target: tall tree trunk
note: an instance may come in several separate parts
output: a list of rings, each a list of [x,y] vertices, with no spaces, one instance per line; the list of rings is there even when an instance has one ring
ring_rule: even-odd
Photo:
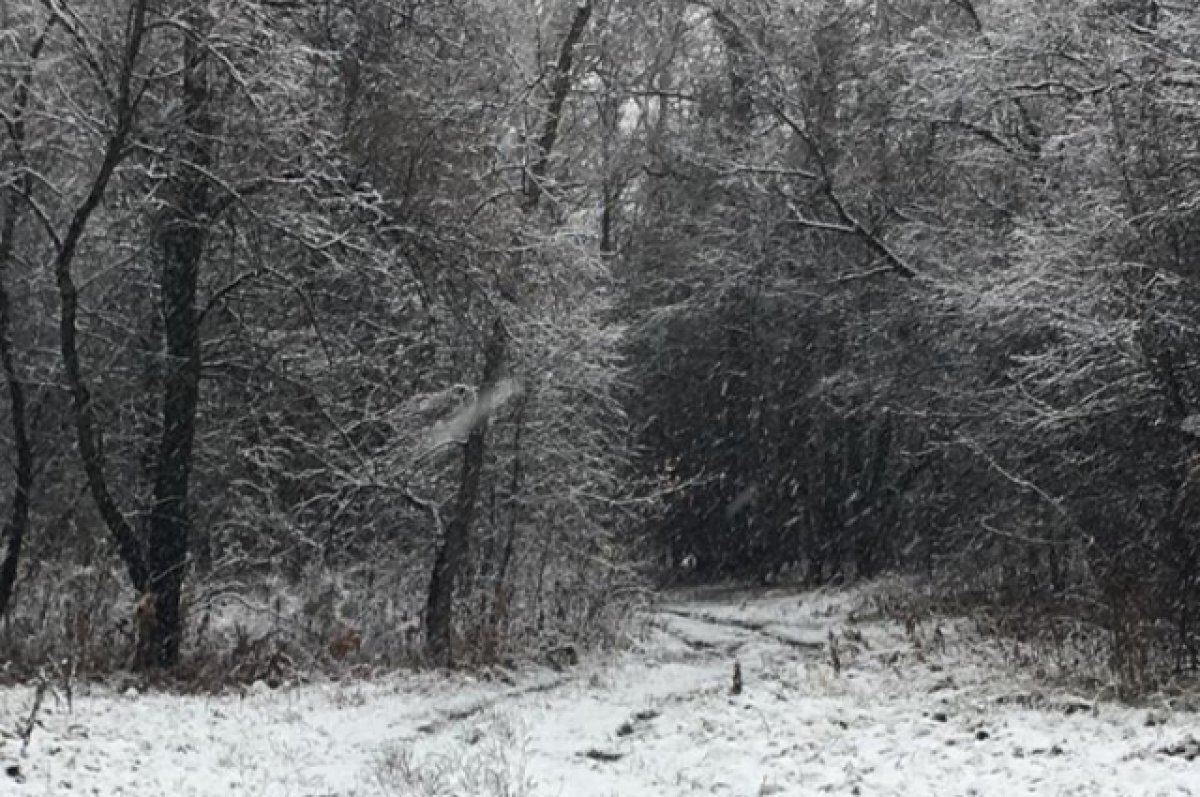
[[[575,50],[585,31],[594,8],[594,0],[583,0],[576,8],[569,28],[561,44],[553,78],[547,107],[533,162],[530,167],[525,186],[526,205],[528,210],[534,210],[546,189],[545,184],[549,171],[550,160],[558,139],[562,112],[571,88]]]
[[[453,607],[456,585],[465,579],[470,565],[470,543],[476,514],[483,468],[487,449],[487,420],[485,416],[472,430],[464,447],[460,480],[452,517],[436,554],[426,608],[426,640],[429,654],[437,664],[452,665],[451,633],[454,622]],[[576,8],[569,28],[561,44],[535,157],[526,176],[524,203],[525,211],[532,214],[546,190],[550,159],[558,137],[562,112],[571,87],[574,53],[591,17],[595,0],[583,0]],[[493,322],[485,352],[485,361],[479,393],[485,396],[494,389],[503,370],[508,342],[508,334],[502,318],[497,315]],[[514,285],[502,285],[503,292],[515,297]]]
[[[9,514],[4,526],[4,557],[0,567],[0,616],[6,612],[13,592],[23,541],[28,531],[30,500],[34,476],[33,457],[26,416],[25,390],[17,369],[12,332],[11,300],[6,283],[13,250],[16,224],[17,204],[11,188],[5,191],[3,205],[4,217],[0,231],[0,365],[3,369],[8,389],[10,412],[16,458],[15,469],[16,483]]]
[[[156,470],[153,510],[146,522],[144,539],[139,537],[113,496],[106,480],[102,432],[84,376],[78,348],[78,293],[71,267],[92,214],[100,204],[117,167],[126,155],[135,126],[139,90],[135,85],[136,68],[147,29],[147,0],[134,0],[128,14],[123,58],[113,96],[115,121],[95,176],[57,244],[53,265],[60,299],[60,342],[67,381],[73,400],[77,441],[88,487],[99,513],[114,538],[133,586],[143,597],[139,604],[139,664],[170,667],[178,660],[182,626],[180,601],[188,548],[187,490],[189,481],[200,371],[198,324],[195,302],[197,279],[212,202],[206,176],[212,162],[214,124],[206,72],[207,52],[200,40],[210,22],[204,9],[196,8],[187,15],[183,49],[182,94],[184,133],[176,173],[163,192],[167,205],[160,222],[156,241],[161,259],[162,310],[168,361],[164,373],[163,425]]]
[[[168,668],[177,664],[183,628],[182,590],[188,562],[190,523],[188,500],[201,372],[200,319],[196,304],[198,278],[215,204],[207,175],[215,163],[215,140],[218,124],[213,113],[207,68],[207,50],[202,40],[210,23],[205,9],[197,8],[189,13],[183,48],[182,95],[184,130],[176,171],[166,187],[167,202],[156,233],[161,265],[160,285],[166,354],[163,376],[162,423],[154,489],[154,505],[145,525],[145,558],[155,607],[153,633],[143,640],[143,661]]]
[[[426,630],[429,655],[436,664],[450,667],[453,663],[454,598],[457,586],[469,566],[470,537],[475,521],[489,425],[487,415],[483,414],[471,430],[465,443],[460,480],[453,513],[437,552],[426,607]],[[482,402],[494,391],[502,374],[507,346],[507,334],[500,319],[495,319],[485,357],[479,394]]]
[[[134,77],[145,33],[148,0],[136,0],[129,9],[123,59],[113,95],[115,123],[106,143],[101,161],[85,196],[72,214],[65,233],[57,240],[53,267],[60,300],[59,339],[66,379],[72,398],[78,448],[89,491],[101,517],[112,536],[135,589],[140,592],[146,589],[148,578],[140,541],[109,489],[104,470],[103,436],[83,373],[78,347],[78,292],[71,269],[80,243],[93,214],[103,199],[113,174],[126,155],[136,116],[137,93]]]
[[[515,411],[512,450],[512,467],[508,493],[509,503],[507,530],[491,585],[491,605],[487,612],[482,654],[485,661],[493,661],[496,656],[501,633],[508,620],[511,603],[511,590],[508,584],[509,573],[516,549],[519,533],[519,521],[521,502],[518,497],[522,486],[523,472],[522,437],[525,425],[527,398],[522,396]]]
[[[18,371],[13,334],[12,300],[8,290],[8,277],[15,250],[18,224],[24,206],[22,197],[31,190],[28,173],[22,172],[4,191],[0,207],[3,217],[0,221],[0,364],[7,384],[16,461],[15,466],[16,483],[8,517],[3,528],[4,553],[0,568],[0,616],[6,612],[11,602],[23,543],[29,528],[30,503],[34,480],[34,460],[27,419],[25,388]],[[29,101],[29,81],[33,66],[41,52],[45,38],[44,32],[34,43],[31,49],[29,66],[13,93],[13,104],[9,116],[9,149],[5,158],[6,166],[20,167],[24,162],[23,151],[26,135],[25,114]]]

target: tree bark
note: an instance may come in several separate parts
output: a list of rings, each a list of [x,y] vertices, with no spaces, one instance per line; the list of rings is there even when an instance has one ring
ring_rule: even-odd
[[[454,662],[453,648],[454,602],[456,588],[469,566],[470,538],[475,521],[486,447],[488,419],[484,414],[471,430],[465,443],[460,480],[453,513],[437,552],[426,607],[426,628],[428,652],[432,660],[440,666],[452,666]],[[491,332],[481,377],[480,396],[485,396],[495,389],[502,373],[507,347],[507,333],[500,319],[496,319]]]
[[[518,497],[522,484],[524,471],[523,464],[522,439],[525,423],[527,398],[522,396],[515,411],[512,450],[512,465],[509,488],[509,507],[507,530],[496,568],[491,581],[491,605],[487,612],[482,654],[485,662],[495,660],[501,632],[507,622],[511,606],[511,590],[508,584],[509,571],[515,554],[519,533],[519,519],[521,503]]]
[[[134,75],[146,29],[147,0],[138,0],[130,7],[123,59],[114,96],[115,125],[106,143],[99,167],[84,198],[72,214],[66,230],[57,243],[53,265],[60,301],[60,345],[67,382],[72,398],[78,447],[89,491],[101,517],[114,539],[135,590],[142,592],[147,588],[148,578],[141,545],[133,528],[118,506],[108,487],[104,471],[103,437],[87,385],[84,381],[77,340],[78,292],[72,273],[72,265],[87,226],[105,194],[113,173],[124,158],[134,125],[137,99],[134,84]]]
[[[218,125],[213,109],[207,69],[207,50],[202,40],[210,23],[205,9],[197,8],[189,13],[183,48],[182,99],[184,133],[178,163],[165,192],[168,201],[158,224],[157,241],[161,263],[160,285],[166,352],[163,382],[161,437],[156,466],[153,510],[147,518],[144,539],[149,592],[154,596],[156,622],[142,652],[144,661],[167,669],[177,664],[183,628],[182,590],[188,562],[190,525],[188,499],[200,387],[201,357],[200,320],[196,300],[199,273],[214,209],[214,199],[207,175],[216,162],[215,142]]]
[[[11,421],[16,458],[15,471],[16,482],[8,517],[3,528],[4,558],[0,565],[0,617],[6,613],[12,599],[22,547],[29,528],[30,504],[34,480],[34,459],[27,418],[25,387],[18,370],[13,335],[12,303],[7,281],[15,249],[18,224],[24,208],[23,198],[31,189],[28,174],[23,172],[4,190],[0,211],[4,214],[0,224],[0,367],[4,372],[9,397]],[[25,114],[29,101],[29,86],[33,65],[40,55],[45,39],[44,32],[31,47],[29,66],[13,93],[13,105],[8,124],[10,143],[5,165],[19,167],[24,163],[23,151],[26,135]]]
[[[0,567],[0,616],[6,612],[13,593],[22,546],[28,530],[30,501],[34,478],[34,463],[26,416],[25,390],[17,369],[12,334],[11,300],[6,282],[13,249],[17,208],[11,188],[5,191],[3,228],[0,232],[0,365],[3,369],[8,389],[11,419],[16,457],[15,470],[16,482],[9,514],[4,526],[4,557]]]
[[[153,507],[140,538],[118,505],[106,480],[102,432],[82,371],[77,340],[78,293],[71,266],[90,218],[101,202],[116,169],[125,156],[134,131],[138,98],[134,77],[147,27],[147,1],[137,0],[129,10],[123,59],[113,95],[115,123],[87,194],[76,209],[58,245],[53,264],[60,298],[60,343],[67,380],[73,400],[78,445],[91,497],[114,539],[135,590],[142,594],[138,610],[147,621],[139,636],[136,660],[146,666],[169,667],[177,663],[182,629],[181,595],[187,560],[189,526],[187,500],[199,389],[200,361],[196,289],[212,203],[207,175],[213,161],[214,125],[207,74],[207,52],[201,40],[210,22],[204,9],[194,8],[185,18],[181,79],[184,128],[176,172],[165,188],[166,205],[155,236],[161,263],[161,295],[167,359],[164,377],[163,425],[156,466]]]
[[[560,129],[561,115],[571,88],[575,50],[585,31],[595,6],[593,0],[585,0],[577,6],[570,26],[561,44],[553,78],[551,82],[551,92],[541,132],[538,139],[535,157],[529,171],[529,176],[525,188],[527,210],[534,210],[545,191],[545,183],[549,170],[550,159],[556,145]]]
[[[488,418],[484,417],[472,430],[464,447],[460,480],[453,514],[436,554],[426,608],[426,642],[429,655],[435,663],[448,666],[453,663],[452,647],[453,607],[456,586],[466,577],[470,563],[470,543],[476,514],[483,468],[487,447]],[[535,211],[546,188],[550,159],[558,137],[562,112],[571,87],[574,54],[590,19],[594,6],[593,0],[582,0],[573,14],[571,24],[560,46],[544,121],[536,143],[537,151],[524,185],[524,210],[530,214]],[[493,321],[485,352],[485,360],[479,393],[485,396],[494,389],[503,371],[508,343],[508,334],[502,319],[498,314]],[[515,295],[510,286],[503,286],[503,292]]]

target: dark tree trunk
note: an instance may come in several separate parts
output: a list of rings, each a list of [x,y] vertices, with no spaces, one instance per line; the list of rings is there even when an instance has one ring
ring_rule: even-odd
[[[527,209],[534,210],[545,191],[545,182],[548,176],[551,157],[555,148],[560,129],[561,115],[572,84],[572,74],[575,50],[585,31],[594,8],[594,0],[585,0],[576,9],[569,28],[561,44],[553,78],[550,84],[551,90],[542,129],[537,142],[536,156],[530,168],[525,190]]]
[[[11,602],[23,543],[29,528],[30,503],[34,480],[34,461],[27,418],[25,388],[18,371],[13,334],[12,302],[7,282],[16,244],[15,238],[23,205],[22,196],[30,191],[29,176],[23,172],[11,186],[4,189],[0,212],[4,213],[0,225],[0,364],[7,384],[16,461],[15,466],[16,483],[8,516],[3,529],[4,553],[0,568],[0,616],[6,612]],[[5,165],[21,166],[25,138],[25,114],[29,100],[28,80],[33,64],[39,57],[44,41],[44,34],[34,42],[30,56],[30,67],[14,91],[8,127],[10,142]]]
[[[492,601],[487,621],[483,653],[485,661],[493,660],[503,627],[507,622],[511,604],[511,590],[508,584],[508,578],[519,535],[518,525],[522,501],[518,498],[522,483],[524,470],[521,444],[527,399],[522,396],[515,412],[514,423],[515,427],[512,448],[512,467],[509,488],[509,508],[507,530],[491,586]]]
[[[436,664],[452,665],[452,630],[454,623],[453,607],[456,588],[469,572],[471,543],[487,446],[487,419],[485,415],[470,433],[464,449],[460,480],[452,516],[436,554],[426,607],[426,641],[429,654]],[[594,0],[584,0],[576,9],[560,47],[543,124],[537,142],[537,153],[527,175],[524,190],[524,209],[532,214],[537,208],[546,188],[551,156],[556,145],[563,108],[570,92],[575,50],[585,31],[594,8]],[[485,352],[485,362],[479,390],[481,397],[491,392],[497,384],[504,367],[509,335],[499,314],[493,322]],[[502,284],[502,292],[515,296],[512,285]]]
[[[84,198],[72,214],[66,230],[57,243],[53,266],[60,302],[60,344],[66,379],[72,398],[78,448],[89,491],[99,514],[112,535],[135,590],[142,592],[147,588],[148,578],[140,541],[109,490],[104,471],[103,437],[87,385],[84,380],[77,339],[78,293],[72,274],[72,264],[92,215],[103,199],[113,174],[126,154],[128,141],[133,131],[137,99],[134,77],[146,28],[147,0],[132,3],[127,19],[125,50],[114,96],[115,123],[107,141],[101,161]]]
[[[207,174],[215,162],[214,141],[217,130],[207,75],[207,51],[200,39],[209,24],[204,10],[192,12],[191,27],[183,46],[182,97],[185,136],[180,146],[179,162],[166,190],[167,203],[157,234],[161,267],[160,285],[166,353],[163,375],[162,425],[156,472],[153,509],[146,522],[144,551],[149,578],[148,590],[154,597],[156,622],[142,652],[145,662],[167,668],[177,664],[183,627],[181,595],[188,562],[190,523],[188,500],[201,372],[200,319],[196,304],[197,284],[214,205]]]
[[[139,648],[136,659],[143,665],[168,667],[177,662],[182,625],[180,600],[188,549],[187,487],[189,480],[199,380],[199,318],[195,306],[197,275],[203,251],[211,201],[206,175],[211,164],[215,129],[206,74],[206,50],[198,40],[208,21],[203,10],[192,11],[183,47],[182,100],[185,133],[176,174],[163,193],[168,204],[159,225],[157,242],[162,263],[162,308],[168,360],[164,372],[163,427],[157,462],[153,508],[141,539],[117,504],[106,480],[102,432],[84,376],[78,349],[78,293],[71,267],[90,218],[102,201],[114,171],[125,156],[134,128],[138,91],[133,81],[146,27],[147,2],[134,2],[127,19],[126,45],[115,93],[115,124],[87,194],[76,209],[58,245],[53,265],[60,298],[60,342],[66,376],[73,401],[77,441],[89,491],[100,515],[115,540],[134,589],[143,595],[139,605]]]
[[[13,252],[18,204],[11,188],[4,192],[3,210],[4,216],[0,230],[0,365],[3,369],[8,389],[10,412],[16,458],[15,469],[16,483],[9,514],[4,526],[4,557],[0,567],[0,616],[6,612],[13,593],[22,546],[29,524],[29,506],[34,474],[33,457],[26,416],[25,391],[17,369],[12,332],[12,303],[7,287],[7,278]]]
[[[515,551],[518,534],[518,526],[521,504],[518,497],[521,487],[524,474],[522,451],[522,439],[527,403],[527,399],[522,396],[515,412],[512,451],[512,465],[509,489],[510,506],[508,520],[508,527],[502,551],[493,582],[493,625],[503,620],[502,613],[498,608],[502,605],[501,596],[507,586],[507,579]]]
[[[453,663],[454,600],[457,586],[469,566],[470,538],[475,521],[486,447],[488,420],[484,414],[469,433],[464,449],[460,480],[452,516],[437,550],[427,602],[425,623],[429,656],[437,664],[450,667]],[[501,320],[494,322],[485,356],[480,391],[481,400],[495,389],[502,373],[507,345],[507,333]]]

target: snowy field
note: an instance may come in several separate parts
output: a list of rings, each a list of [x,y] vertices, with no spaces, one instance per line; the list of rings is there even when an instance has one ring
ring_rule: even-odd
[[[633,650],[559,674],[548,671],[484,679],[418,674],[367,683],[314,685],[210,698],[91,691],[66,702],[48,697],[24,754],[19,731],[30,711],[32,688],[0,690],[0,789],[0,795],[243,795],[291,797],[397,795],[624,797],[803,795],[1200,795],[1200,716],[1167,707],[1125,708],[1046,688],[1006,672],[996,648],[949,626],[910,627],[851,614],[862,596],[775,592],[749,598],[739,594],[669,601],[653,613]],[[734,661],[739,662],[743,689],[732,695]]]

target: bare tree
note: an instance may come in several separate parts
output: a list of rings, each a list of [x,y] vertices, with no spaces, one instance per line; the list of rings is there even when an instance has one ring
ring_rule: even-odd
[[[470,537],[474,523],[484,458],[486,454],[488,425],[485,416],[471,430],[464,445],[462,470],[454,510],[436,556],[426,612],[426,632],[430,655],[437,662],[448,665],[452,660],[453,605],[456,589],[470,566]],[[552,72],[545,114],[533,150],[532,161],[524,178],[525,210],[530,213],[536,210],[547,189],[550,162],[559,135],[562,115],[572,84],[575,53],[593,12],[593,1],[585,0],[576,6],[568,28],[558,48],[558,56]],[[504,368],[508,335],[503,319],[499,316],[492,322],[478,394],[485,396],[495,391]],[[502,280],[502,291],[515,298],[521,287],[510,277]]]
[[[181,612],[182,587],[188,564],[191,520],[188,501],[201,373],[201,318],[197,303],[197,288],[208,235],[216,220],[218,205],[209,176],[216,166],[219,125],[211,91],[207,37],[212,24],[211,12],[200,6],[188,8],[182,18],[183,36],[180,96],[182,130],[174,170],[162,194],[163,210],[157,224],[157,244],[162,262],[160,284],[166,347],[160,446],[156,466],[153,502],[143,543],[149,580],[145,588],[155,596],[156,635],[142,642],[153,647],[143,652],[144,658],[166,668],[178,662],[183,623]]]
[[[29,80],[45,44],[45,31],[35,37],[26,56],[28,65],[20,69],[11,100],[10,112],[7,116],[7,144],[3,161],[5,182],[0,199],[0,342],[0,363],[7,385],[15,454],[14,468],[16,480],[9,513],[3,528],[4,556],[0,566],[0,616],[6,612],[13,594],[23,543],[29,531],[31,494],[34,486],[34,462],[26,395],[26,386],[20,374],[14,337],[13,303],[8,286],[14,260],[18,249],[17,238],[32,188],[32,182],[24,164],[24,149],[26,142],[26,116],[30,100]]]

